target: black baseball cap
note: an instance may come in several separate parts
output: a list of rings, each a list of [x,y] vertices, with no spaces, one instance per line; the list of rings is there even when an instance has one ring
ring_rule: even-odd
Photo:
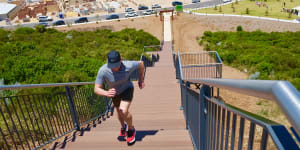
[[[118,51],[113,50],[109,52],[107,56],[107,64],[108,68],[116,68],[120,66],[121,62],[120,63],[121,59],[120,54]]]

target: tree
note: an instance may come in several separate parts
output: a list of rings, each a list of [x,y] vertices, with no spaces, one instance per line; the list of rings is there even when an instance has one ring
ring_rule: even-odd
[[[251,13],[249,12],[249,8],[246,8],[246,14],[247,14]]]

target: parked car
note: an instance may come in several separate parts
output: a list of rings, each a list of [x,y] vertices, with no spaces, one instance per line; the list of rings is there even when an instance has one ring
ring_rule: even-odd
[[[55,21],[53,24],[53,26],[65,25],[65,22],[62,20],[57,20],[59,21]]]
[[[160,8],[162,7],[158,4],[153,4],[152,7],[152,9]]]
[[[132,8],[128,7],[129,8],[125,8],[125,12],[129,12],[136,11]]]
[[[39,22],[43,22],[52,21],[54,20],[49,16],[38,16],[38,17]]]
[[[23,17],[23,22],[30,22],[30,18],[28,17],[24,18]]]
[[[75,23],[81,23],[88,22],[88,21],[87,17],[81,17],[77,19],[76,18]]]
[[[192,0],[192,3],[196,3],[200,2],[200,0]]]
[[[119,19],[119,16],[117,14],[113,14],[108,16],[107,15],[106,20]]]
[[[230,2],[233,0],[222,0],[224,4],[225,3]]]
[[[183,3],[179,1],[173,1],[172,4],[172,6],[183,5]]]
[[[153,14],[154,14],[158,11],[152,9],[151,12]]]
[[[143,5],[142,5],[138,7],[138,10],[148,10],[148,7]]]
[[[132,11],[127,13],[126,12],[125,17],[134,17],[139,15],[135,12],[133,11]]]
[[[48,27],[50,25],[46,22],[40,22],[36,25],[41,25],[45,27]]]
[[[151,15],[152,14],[152,10],[147,10],[142,13],[144,15]]]

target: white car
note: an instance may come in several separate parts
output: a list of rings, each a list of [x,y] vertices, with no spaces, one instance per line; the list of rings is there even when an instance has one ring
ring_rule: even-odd
[[[39,22],[43,22],[52,21],[54,20],[49,16],[38,16],[38,17]]]
[[[160,8],[162,7],[158,4],[153,4],[152,7],[152,9],[159,8]]]
[[[230,2],[233,0],[222,0],[224,4],[225,3]]]
[[[145,15],[151,15],[152,14],[152,10],[146,10],[145,12],[144,10],[142,14]]]
[[[129,8],[125,8],[125,12],[132,12],[136,11],[132,8],[128,7]]]
[[[127,13],[126,12],[125,17],[133,17],[138,16],[136,12],[132,11]]]

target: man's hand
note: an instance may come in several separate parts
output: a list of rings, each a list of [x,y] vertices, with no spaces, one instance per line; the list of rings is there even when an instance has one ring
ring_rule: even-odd
[[[144,88],[145,86],[145,85],[144,81],[139,81],[138,84],[140,89]]]
[[[116,95],[116,91],[115,88],[112,88],[108,90],[106,94],[107,97],[114,97]]]

